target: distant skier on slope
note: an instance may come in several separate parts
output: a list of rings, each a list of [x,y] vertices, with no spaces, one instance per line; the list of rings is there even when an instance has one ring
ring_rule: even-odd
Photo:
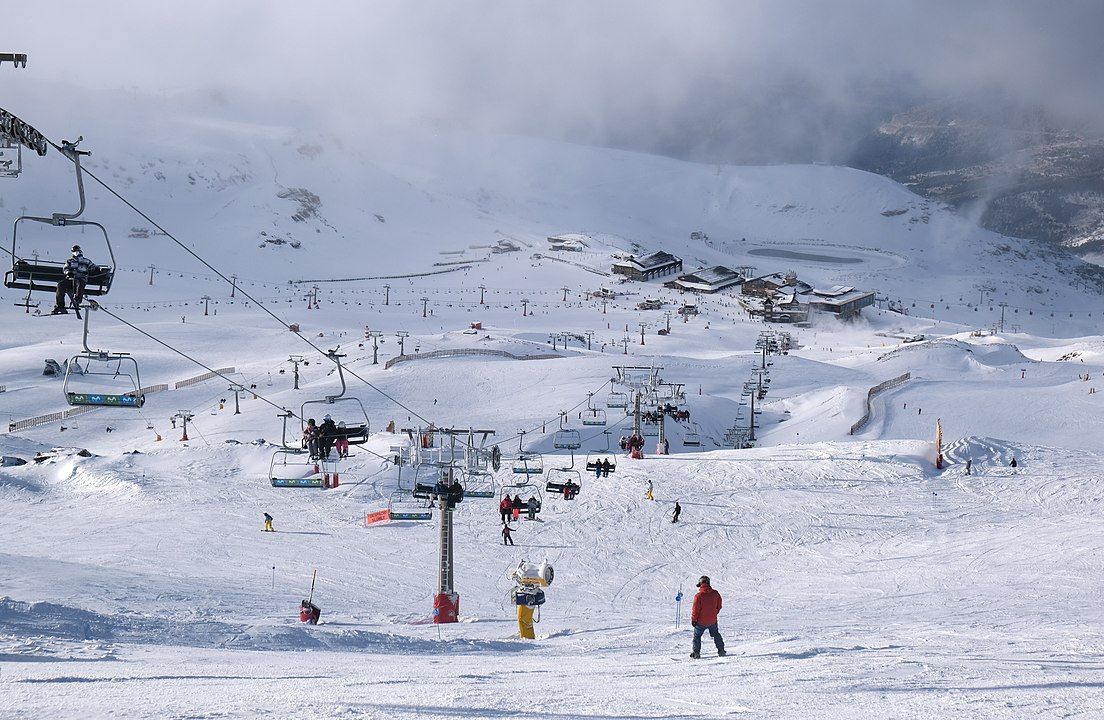
[[[1015,457],[1013,457],[1010,463],[1010,467],[1014,468],[1018,467],[1018,463]]]
[[[722,657],[726,655],[723,639],[718,628],[718,616],[722,606],[722,599],[719,593],[712,589],[709,576],[701,576],[697,584],[698,590],[693,601],[691,613],[691,624],[694,630],[693,644],[690,656],[694,660],[700,658],[701,642],[703,634],[708,631],[716,646],[718,655]]]
[[[263,513],[264,521],[264,532],[274,532],[273,523],[273,517],[269,513],[265,512]]]
[[[650,478],[647,482],[647,487],[645,495],[645,499],[650,501],[654,501],[653,488],[653,483]]]
[[[672,519],[672,523],[678,523],[682,508],[678,501],[676,500],[674,507],[673,515]]]
[[[508,544],[512,546],[514,545],[511,533],[511,528],[506,524],[504,524],[501,531],[503,539],[504,546]]]

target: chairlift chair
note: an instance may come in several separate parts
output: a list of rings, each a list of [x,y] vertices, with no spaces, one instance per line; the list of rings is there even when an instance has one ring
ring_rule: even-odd
[[[101,350],[91,350],[88,345],[89,316],[99,306],[92,300],[88,305],[84,320],[83,351],[68,359],[63,385],[63,393],[68,404],[74,406],[88,406],[142,408],[145,400],[142,389],[137,361],[127,353],[114,353]],[[104,392],[105,386],[112,390],[123,388],[123,392]],[[103,381],[104,377],[111,377],[115,387]]]
[[[544,496],[541,485],[530,480],[528,476],[524,479],[519,478],[516,483],[512,485],[504,484],[500,486],[500,498],[510,497],[511,499],[515,496],[519,497],[523,504],[520,510],[520,514],[524,515],[528,513],[528,507],[527,502],[529,497],[534,497],[536,500],[535,514],[539,514],[543,508]]]
[[[94,227],[102,237],[107,253],[108,265],[95,265],[89,274],[84,287],[84,296],[93,297],[106,295],[110,289],[115,274],[116,264],[108,233],[102,225],[96,222],[78,219],[83,213],[86,207],[81,158],[91,152],[76,150],[79,140],[74,142],[63,141],[62,153],[74,163],[79,197],[79,207],[74,213],[53,213],[50,217],[30,216],[19,216],[13,226],[11,253],[12,257],[12,268],[5,273],[4,285],[11,289],[56,293],[58,286],[64,279],[64,262],[36,260],[27,260],[19,245],[19,232],[22,223],[31,222],[57,227],[79,227],[82,234],[82,243],[87,244],[83,236],[83,228]]]
[[[312,460],[306,450],[284,447],[274,452],[270,464],[269,476],[271,485],[275,487],[302,488],[324,488],[323,478],[325,473],[332,473],[336,471],[336,463]]]
[[[484,498],[494,498],[496,494],[496,489],[492,474],[484,471],[468,471],[464,483],[465,497]]]
[[[553,446],[557,449],[566,449],[573,450],[581,447],[581,438],[578,430],[566,429],[556,430],[553,440]]]
[[[693,429],[685,431],[682,443],[684,447],[701,447],[701,441],[699,427],[696,422],[691,425]]]
[[[513,460],[512,467],[513,473],[520,475],[540,475],[544,473],[542,455],[538,453],[523,453]]]
[[[388,503],[389,519],[400,521],[427,521],[432,519],[432,507],[427,507],[425,503],[416,499],[411,491],[397,488],[389,497]]]
[[[616,468],[616,455],[609,452],[601,453],[589,453],[585,463],[585,469],[591,473],[596,473],[601,463],[605,472],[605,463],[608,462],[608,472],[612,474]]]
[[[22,157],[21,153],[22,145],[16,142],[4,135],[0,135],[0,177],[13,178],[18,177],[22,170]]]
[[[350,412],[355,419],[354,423],[345,422],[345,428],[338,427],[334,439],[344,437],[350,445],[363,445],[367,440],[370,427],[370,420],[362,402],[356,397],[344,397],[347,387],[344,379],[340,355],[333,351],[329,351],[326,355],[335,362],[341,386],[340,393],[317,400],[308,400],[301,405],[300,420],[304,431],[308,417],[306,409],[308,405],[318,405],[331,406],[344,403],[348,406],[352,405]]]
[[[628,397],[626,393],[620,392],[611,392],[608,396],[606,402],[607,408],[615,409],[618,408],[626,408],[628,404]]]
[[[607,419],[605,410],[596,408],[583,413],[582,418],[582,424],[585,426],[605,426],[607,423]]]
[[[565,496],[566,483],[570,482],[574,484],[576,493],[580,491],[582,486],[582,476],[579,470],[568,468],[550,468],[547,472],[545,478],[545,490],[549,493],[553,493],[564,499],[574,499]]]

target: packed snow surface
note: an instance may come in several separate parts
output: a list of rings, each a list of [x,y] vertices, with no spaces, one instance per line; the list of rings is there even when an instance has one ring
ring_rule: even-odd
[[[1100,475],[1104,472],[1098,387],[1104,385],[1099,296],[1077,285],[1078,261],[983,231],[882,178],[842,168],[704,166],[610,150],[413,127],[350,138],[145,107],[169,131],[154,139],[97,118],[94,104],[71,118],[96,145],[88,167],[237,284],[235,289],[89,180],[89,211],[113,231],[117,282],[89,323],[89,349],[132,353],[149,393],[142,410],[105,408],[0,434],[0,717],[176,717],[935,718],[1099,717],[1104,714]],[[579,471],[582,492],[571,502],[546,492],[538,520],[518,520],[514,547],[502,546],[497,499],[466,498],[454,514],[459,624],[432,624],[439,519],[364,525],[415,474],[390,462],[398,447],[426,424],[488,430],[507,458],[493,480],[500,492],[539,494],[510,470],[518,450],[540,453],[548,476]],[[821,316],[809,327],[771,327],[750,318],[730,293],[698,297],[609,275],[614,254],[658,248],[681,255],[688,270],[717,263],[797,273],[819,287],[840,284],[876,289],[884,300],[849,324]],[[61,378],[41,374],[47,357],[63,363],[82,349],[82,326],[73,316],[43,317],[16,305],[23,293],[0,290],[0,421],[4,425],[66,409]],[[282,412],[355,421],[349,405],[324,403],[342,388],[325,349],[343,352],[347,395],[360,400],[372,424],[369,440],[341,464],[338,489],[272,488],[269,467],[283,440]],[[691,421],[666,423],[672,455],[659,457],[651,435],[639,461],[616,450],[633,419],[608,403],[616,365],[649,366],[684,389]],[[53,153],[0,190],[4,216],[73,204],[64,165]],[[524,558],[556,567],[534,641],[520,640],[506,572]],[[689,601],[703,573],[725,599],[719,623],[730,655],[717,660],[707,634],[702,660],[690,661]],[[756,401],[756,448],[732,450],[725,431],[749,425],[747,382],[766,389]],[[70,378],[91,391],[127,392],[130,379],[108,362],[106,375]],[[755,344],[764,329],[790,331],[795,349],[763,357]],[[73,241],[40,228],[28,246],[56,260]],[[320,625],[297,621],[315,570]],[[610,451],[617,465],[610,478],[595,478],[584,464]],[[577,233],[582,252],[551,252],[546,237]],[[560,423],[583,437],[576,453],[553,447]],[[868,398],[869,388],[907,373],[908,380]],[[936,420],[942,428],[944,467],[936,469]],[[645,297],[665,301],[663,311],[636,310]],[[171,415],[191,413],[187,441]],[[701,310],[684,321],[675,311],[688,300]],[[173,387],[212,368],[224,376]],[[300,418],[291,418],[286,440],[298,444]],[[85,235],[86,252],[98,261],[106,254]],[[263,512],[274,516],[276,533],[261,533]],[[294,390],[292,355],[303,356]],[[605,427],[581,422],[603,411]]]

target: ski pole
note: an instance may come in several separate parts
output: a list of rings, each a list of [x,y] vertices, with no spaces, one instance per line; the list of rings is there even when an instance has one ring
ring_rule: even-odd
[[[676,629],[680,627],[681,615],[681,603],[683,596],[680,583],[679,589],[677,593],[675,598],[676,604],[676,620],[675,625]]]
[[[315,583],[317,572],[316,568],[312,574],[312,582],[309,596],[308,603],[312,603],[313,597],[313,592],[315,587]]]

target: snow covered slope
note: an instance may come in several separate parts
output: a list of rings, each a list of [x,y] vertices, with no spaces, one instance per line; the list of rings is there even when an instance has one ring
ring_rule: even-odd
[[[88,166],[237,282],[237,292],[162,236],[126,237],[152,227],[90,183],[90,212],[116,230],[119,279],[90,325],[90,347],[134,354],[145,385],[166,384],[140,411],[106,408],[0,435],[0,455],[25,459],[60,446],[49,461],[0,468],[0,716],[441,717],[1015,717],[1099,714],[1104,627],[1099,607],[1101,416],[1096,389],[1104,378],[1099,295],[1086,290],[1076,261],[979,230],[882,178],[838,167],[706,167],[632,153],[422,127],[291,130],[303,119],[122,95],[94,99],[37,124],[56,138],[78,128],[95,152]],[[441,628],[429,624],[437,561],[435,524],[400,522],[365,528],[363,514],[385,508],[399,482],[388,424],[493,428],[503,452],[542,452],[545,468],[579,468],[631,430],[632,418],[606,404],[615,365],[654,366],[685,389],[690,423],[669,423],[672,456],[619,459],[610,479],[581,474],[583,490],[573,503],[546,495],[540,521],[519,523],[516,547],[502,547],[495,500],[467,498],[456,514],[456,572],[462,622]],[[616,284],[608,273],[612,252],[665,248],[696,264],[754,265],[764,271],[794,269],[815,283],[867,286],[903,303],[909,315],[871,307],[854,323],[791,328],[796,348],[764,359],[754,348],[762,330],[728,295],[686,297],[653,283]],[[338,490],[276,489],[267,478],[283,430],[277,413],[335,411],[302,403],[337,393],[340,382],[319,349],[345,352],[349,395],[362,401],[373,426],[369,439],[342,468]],[[20,294],[2,290],[0,301],[0,424],[64,410],[61,379],[41,375],[45,358],[63,362],[82,348],[81,325],[72,317],[36,317],[13,305]],[[708,573],[726,600],[720,623],[732,656],[690,664],[686,601],[677,628],[674,598]],[[65,165],[53,155],[28,161],[24,178],[0,186],[3,215],[72,205]],[[504,573],[521,559],[549,560],[557,570],[534,642],[519,641]],[[744,387],[754,368],[767,369],[754,449],[729,450],[724,433],[750,422]],[[323,624],[305,627],[294,616],[316,568]],[[645,297],[698,303],[701,314],[685,319],[634,307]],[[589,237],[583,253],[549,253],[546,237],[565,231]],[[871,420],[852,437],[871,387],[905,372],[911,379],[870,400]],[[576,455],[553,448],[560,422],[583,437]],[[52,103],[30,96],[11,108],[33,122]],[[501,491],[533,493],[507,467],[495,477]],[[30,245],[54,258],[72,243],[40,235]],[[175,388],[176,383],[211,368],[233,368],[221,377]],[[934,469],[937,417],[946,439],[944,471]],[[580,423],[588,406],[606,410],[605,428]],[[1007,332],[976,333],[992,325],[1006,300]],[[169,416],[192,412],[187,442]],[[621,294],[606,302],[587,294],[603,285]],[[260,533],[263,512],[274,515],[277,533]],[[292,387],[292,355],[301,355],[299,390]],[[248,387],[236,413],[231,381]],[[928,339],[904,344],[893,331]]]

